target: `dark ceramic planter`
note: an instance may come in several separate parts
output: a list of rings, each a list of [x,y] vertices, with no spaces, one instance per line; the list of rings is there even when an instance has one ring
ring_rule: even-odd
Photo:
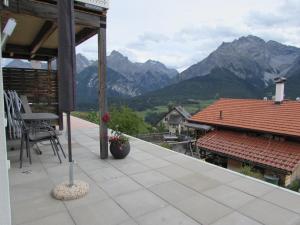
[[[110,145],[110,151],[114,158],[117,159],[123,159],[129,154],[130,150],[130,146],[129,142],[123,143],[125,144],[120,144],[116,142],[111,142]]]

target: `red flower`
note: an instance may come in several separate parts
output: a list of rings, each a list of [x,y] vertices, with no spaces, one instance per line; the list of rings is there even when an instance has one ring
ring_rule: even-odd
[[[110,115],[107,111],[102,117],[102,122],[107,123],[110,121]]]

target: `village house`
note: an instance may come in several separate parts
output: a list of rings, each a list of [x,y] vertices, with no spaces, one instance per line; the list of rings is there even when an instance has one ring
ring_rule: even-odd
[[[191,116],[191,114],[186,111],[182,106],[177,106],[168,111],[163,117],[157,124],[158,126],[162,126],[167,129],[168,129],[169,133],[174,134],[179,134],[179,136],[182,132],[187,130],[187,127],[184,125]]]
[[[209,125],[213,127],[211,131],[202,136],[198,139],[197,144],[204,158],[214,158],[214,163],[232,170],[239,171],[243,165],[249,165],[262,173],[265,179],[283,186],[287,186],[296,179],[300,179],[300,122],[299,118],[300,110],[300,101],[284,100],[284,78],[280,78],[276,80],[276,93],[275,100],[271,100],[235,99],[221,99],[192,117],[189,121],[191,123]]]

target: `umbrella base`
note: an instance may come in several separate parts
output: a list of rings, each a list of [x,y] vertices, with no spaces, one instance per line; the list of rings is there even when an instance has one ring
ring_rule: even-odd
[[[64,182],[55,187],[52,192],[52,195],[55,199],[59,200],[63,200],[65,201],[79,199],[87,195],[87,194],[89,190],[89,185],[86,183],[82,181],[74,181],[74,185],[73,186],[69,186],[69,182]]]

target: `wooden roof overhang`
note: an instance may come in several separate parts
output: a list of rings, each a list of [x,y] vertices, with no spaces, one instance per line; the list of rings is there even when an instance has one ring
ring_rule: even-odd
[[[0,2],[0,14],[2,18],[2,29],[9,18],[14,18],[17,23],[15,30],[8,40],[5,48],[2,54],[4,58],[15,58],[31,60],[48,61],[58,56],[58,32],[57,21],[58,15],[57,0],[9,0],[9,7],[6,7]],[[106,15],[107,9],[103,8],[98,8],[86,7],[85,5],[75,1],[75,14],[76,46],[98,33],[100,27],[106,27]]]

